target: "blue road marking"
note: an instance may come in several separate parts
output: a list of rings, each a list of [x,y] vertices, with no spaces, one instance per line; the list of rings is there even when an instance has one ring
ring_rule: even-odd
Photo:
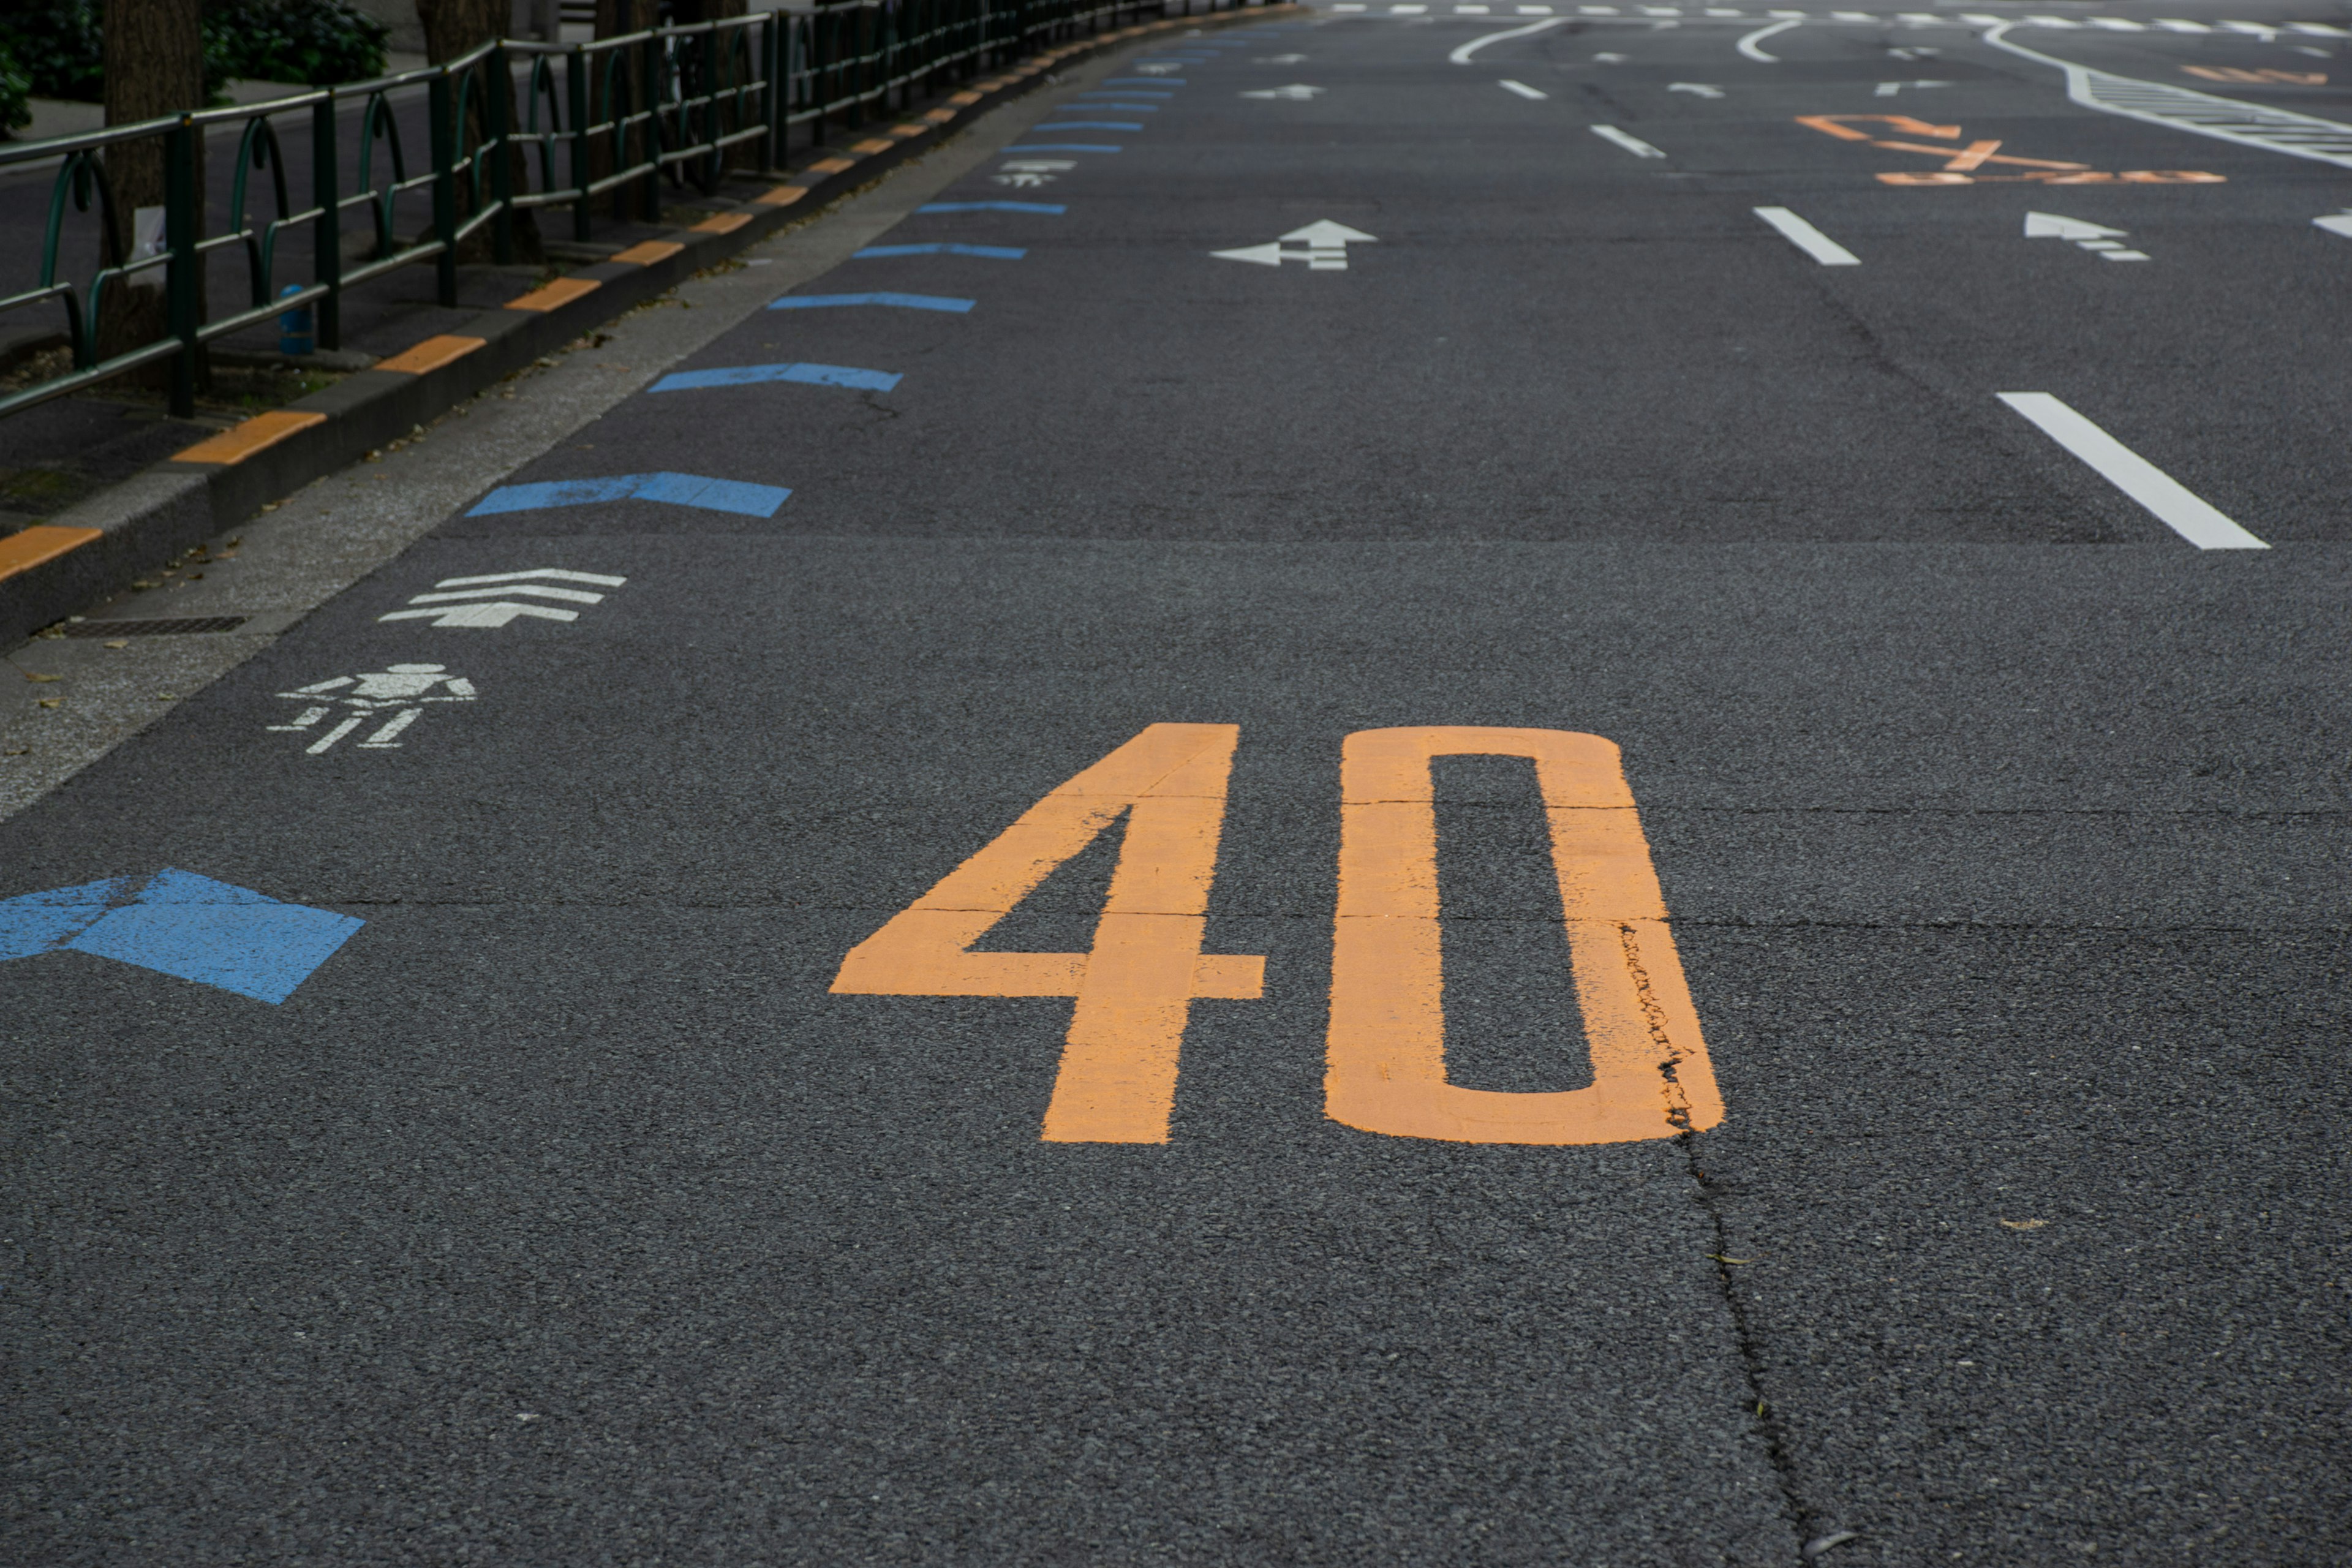
[[[727,367],[673,374],[661,378],[649,390],[656,393],[699,388],[782,382],[889,392],[903,379],[899,374],[863,369],[806,363],[779,363]]]
[[[768,309],[780,310],[871,306],[883,306],[961,313],[970,312],[977,302],[971,300],[894,292],[865,293],[785,297],[772,302]]]
[[[1036,126],[1032,129],[1038,133],[1094,129],[1108,129],[1120,131],[1140,131],[1147,128],[1140,122],[1076,121],[1067,121]]]
[[[1106,79],[1105,86],[1114,86],[1154,89],[1183,87],[1188,84],[1181,80],[1157,77],[1151,78],[1120,79]]]
[[[772,517],[792,492],[787,489],[670,472],[524,484],[496,489],[466,515],[478,516],[635,499],[763,518]]]
[[[1172,99],[1174,92],[1129,87],[1119,89],[1117,93],[1098,92],[1089,95],[1096,98],[1109,97],[1134,97]],[[1081,95],[1079,101],[1084,101],[1087,95]]]
[[[0,961],[68,950],[117,960],[276,1005],[281,1003],[366,922],[355,918],[283,901],[194,874],[166,868],[150,879],[127,876],[0,900]]]
[[[1119,153],[1123,149],[1118,145],[1090,144],[1025,144],[1009,147],[1003,151],[1006,153]]]
[[[1083,111],[1156,112],[1161,105],[1124,101],[1104,101],[1080,100],[1070,106]]]
[[[979,211],[1000,211],[1055,215],[1064,215],[1067,210],[1065,205],[1013,201],[977,201],[973,202],[949,202],[926,204],[915,209],[918,214],[943,214]]]
[[[955,242],[926,243],[870,247],[856,251],[852,258],[883,258],[906,256],[940,254],[961,255],[1002,259],[1020,259],[1025,255],[1025,248],[976,245]]]

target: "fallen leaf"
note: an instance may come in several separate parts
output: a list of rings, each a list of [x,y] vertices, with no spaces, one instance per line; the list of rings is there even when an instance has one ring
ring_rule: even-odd
[[[2013,1220],[2003,1218],[1997,1222],[2003,1226],[2016,1230],[2030,1230],[2043,1227],[2051,1222],[2040,1219]]]
[[[126,649],[129,645],[127,640],[119,639],[104,642],[101,647],[110,649]]]
[[[1738,1266],[1753,1263],[1753,1259],[1743,1259],[1718,1255],[1706,1255],[1711,1259],[1727,1265]]]
[[[43,699],[37,701],[37,706],[44,709],[54,709],[59,706],[62,699]]]
[[[54,674],[37,674],[26,672],[26,679],[29,681],[38,683],[46,683],[58,681],[62,678]]]

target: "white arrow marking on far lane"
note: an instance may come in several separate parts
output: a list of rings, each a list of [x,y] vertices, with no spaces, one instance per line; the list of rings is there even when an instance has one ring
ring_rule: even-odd
[[[2352,209],[2348,209],[2337,215],[2315,217],[2312,221],[2314,225],[2332,233],[2347,237],[2352,237]]]
[[[1737,44],[1738,51],[1745,57],[1764,63],[1778,63],[1779,57],[1768,53],[1759,47],[1760,41],[1801,25],[1801,19],[1786,19],[1759,29],[1741,37]]]
[[[1375,243],[1377,237],[1330,220],[1321,220],[1282,236],[1276,243],[1212,252],[1213,258],[1276,267],[1286,260],[1304,260],[1311,270],[1347,270],[1346,247],[1349,243]],[[1292,242],[1306,246],[1305,249],[1284,248]]]
[[[1246,99],[1269,100],[1277,100],[1298,101],[1309,100],[1327,90],[1323,88],[1300,84],[1292,84],[1275,89],[1243,91],[1238,95]]]
[[[1667,90],[1671,92],[1685,92],[1706,99],[1720,99],[1725,96],[1723,89],[1715,85],[1684,82],[1675,82],[1668,85]]]
[[[2146,253],[2125,247],[2120,241],[2127,232],[2056,215],[2030,212],[2025,216],[2024,234],[2027,238],[2053,237],[2064,239],[2111,260],[2129,261],[2151,259]]]
[[[1549,95],[1526,84],[1505,78],[1496,84],[1507,90],[1523,98],[1532,100],[1545,100]]]

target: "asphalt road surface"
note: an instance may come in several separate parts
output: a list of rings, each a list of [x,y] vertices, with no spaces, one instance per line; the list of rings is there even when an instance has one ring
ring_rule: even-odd
[[[2346,329],[2352,128],[2352,38],[2341,10],[1888,14],[1657,6],[1333,6],[1091,63],[938,159],[545,373],[573,396],[522,441],[530,384],[255,525],[411,519],[380,564],[0,828],[0,911],[11,1164],[7,1559],[29,1563],[2327,1564],[2352,1560],[2347,1290],[2347,586]],[[179,603],[233,608],[234,571]]]

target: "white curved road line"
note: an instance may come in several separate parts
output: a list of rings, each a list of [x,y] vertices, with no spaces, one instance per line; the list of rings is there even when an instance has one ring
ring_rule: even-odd
[[[2064,72],[2070,100],[2100,111],[2232,142],[2352,168],[2352,125],[2284,110],[2251,104],[2163,84],[2138,80],[2073,64],[2008,41],[2005,35],[2011,23],[2001,22],[1985,31],[1982,42]]]
[[[1453,64],[1468,64],[1476,51],[1493,43],[1524,37],[1564,25],[1570,18],[1553,17],[1516,28],[1487,35],[1465,44],[1452,52],[1448,58]]]
[[[1802,19],[1787,19],[1759,29],[1741,37],[1737,44],[1738,52],[1748,58],[1765,63],[1778,63],[1779,57],[1767,53],[1758,46],[1759,41],[1801,26]]]

